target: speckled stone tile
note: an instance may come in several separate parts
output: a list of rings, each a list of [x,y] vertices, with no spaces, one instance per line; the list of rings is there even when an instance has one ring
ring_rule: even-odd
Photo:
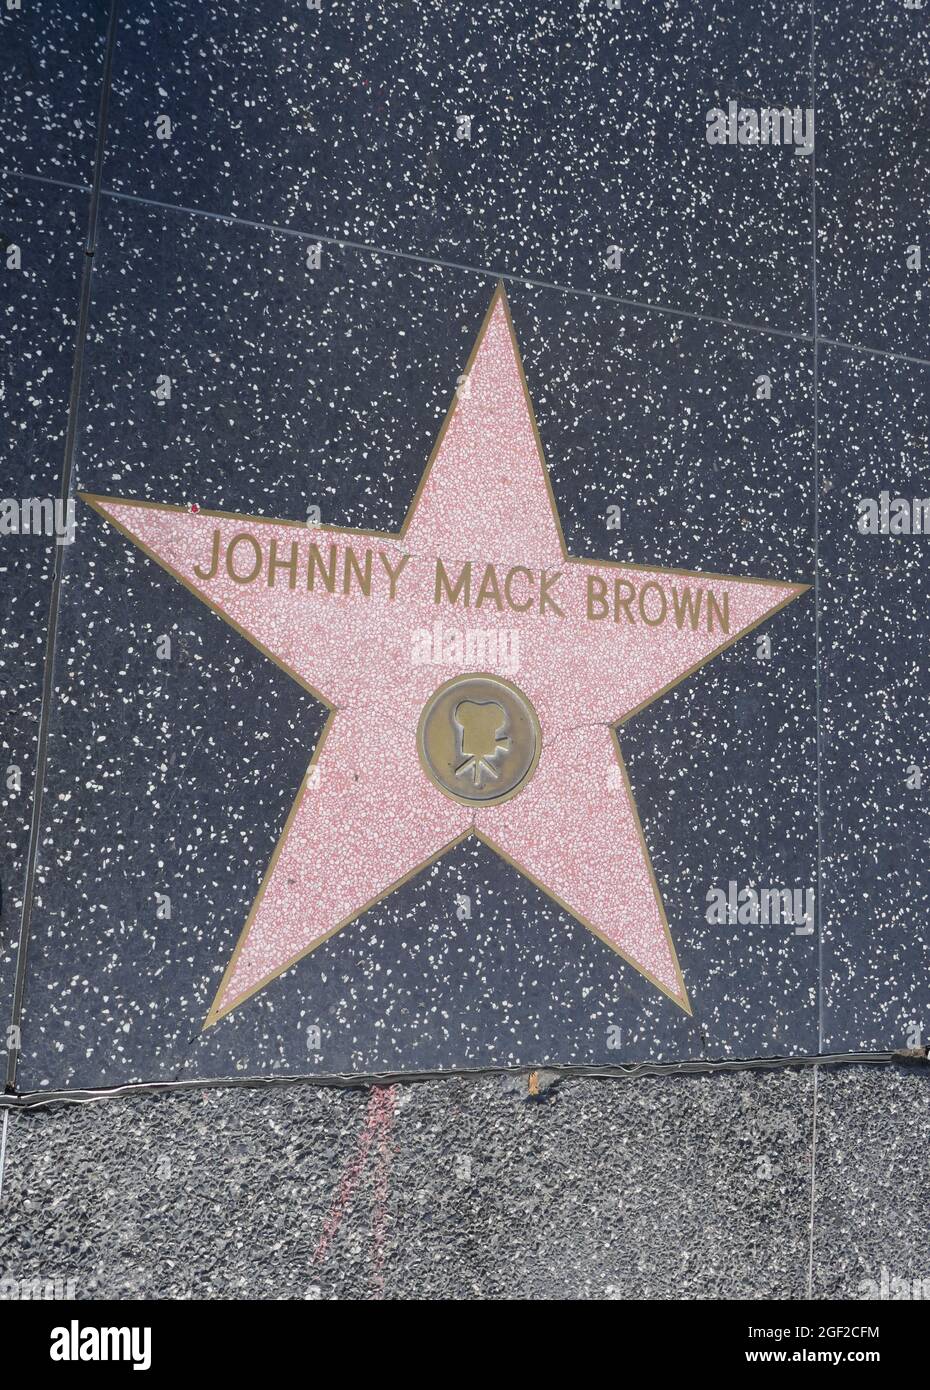
[[[727,0],[677,0],[664,6],[595,4],[588,0],[524,9],[492,0],[364,8],[345,0],[325,0],[318,10],[296,0],[273,8],[184,0],[137,0],[121,18],[115,58],[105,184],[127,193],[484,269],[807,332],[811,329],[811,160],[798,145],[709,144],[709,112],[795,108],[802,115],[810,103],[810,12],[801,0],[735,6]]]
[[[0,499],[16,502],[17,518],[5,518],[0,539],[0,841],[2,848],[2,907],[0,911],[0,1007],[8,1008],[17,951],[34,783],[51,577],[57,544],[51,514],[52,534],[23,534],[22,499],[37,499],[49,505],[58,496],[71,383],[87,208],[86,195],[24,181],[6,180],[3,192],[0,246],[0,434],[3,469]],[[8,268],[18,247],[19,269]]]
[[[909,1067],[820,1069],[818,1082],[816,1179],[814,1221],[813,1298],[869,1300],[920,1301],[930,1299],[930,1252],[927,1237],[927,1213],[930,1206],[930,1187],[926,1159],[930,1130],[930,1071],[925,1063]]]
[[[709,895],[752,887],[812,892],[815,855],[812,595],[806,593],[624,726],[620,741],[694,1013],[686,1013],[484,844],[467,839],[205,1032],[201,1029],[324,724],[323,705],[88,507],[67,558],[19,1085],[24,1089],[182,1076],[359,1071],[805,1053],[816,1047],[816,944],[803,924],[709,921]],[[493,279],[356,251],[326,251],[320,269],[307,269],[305,239],[103,199],[75,483],[84,492],[301,521],[318,504],[324,525],[399,528],[494,290]],[[512,283],[509,298],[568,548],[575,556],[805,583],[812,575],[811,352],[782,339],[654,316]]]
[[[15,9],[5,2],[0,11],[0,126],[3,132],[2,166],[25,174],[80,183],[90,183],[95,159],[97,127],[103,71],[109,0],[21,0]]]
[[[885,358],[833,349],[824,352],[820,380],[822,646],[821,659],[823,783],[824,1045],[826,1050],[891,1049],[927,1045],[930,1026],[930,955],[926,927],[930,897],[926,869],[930,822],[927,781],[930,752],[926,716],[929,687],[926,654],[926,613],[930,595],[927,534],[863,534],[859,522],[873,511],[881,528],[884,492],[889,526],[893,499],[911,499],[928,497],[926,461],[930,438],[927,410],[930,369]]]
[[[617,1081],[573,1080],[528,1099],[526,1076],[449,1080],[366,1093],[327,1089],[206,1091],[12,1115],[0,1232],[0,1269],[8,1280],[61,1280],[75,1298],[410,1299],[798,1299],[805,1295],[808,1255],[813,1081],[810,1072]]]
[[[930,132],[927,97],[930,74],[930,13],[924,4],[907,6],[906,0],[872,5],[853,0],[817,6],[817,164],[819,333],[829,338],[927,357],[930,340],[930,248],[926,212],[930,196]]]

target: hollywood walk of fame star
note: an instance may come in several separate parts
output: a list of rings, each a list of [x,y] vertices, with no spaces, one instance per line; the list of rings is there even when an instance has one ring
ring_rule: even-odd
[[[330,714],[205,1023],[209,1027],[465,837],[474,835],[514,865],[683,1009],[691,1009],[614,729],[808,588],[802,585],[579,559],[567,555],[503,286],[498,286],[402,529],[393,535],[93,496],[84,500],[331,709]],[[423,764],[417,742],[421,716],[451,672],[415,656],[417,637],[435,630],[437,618],[460,629],[507,630],[512,640],[486,649],[479,673],[511,683],[538,722],[539,746],[527,776],[507,800],[483,805],[447,792]],[[498,776],[496,748],[507,750],[505,696],[494,707],[483,768]]]

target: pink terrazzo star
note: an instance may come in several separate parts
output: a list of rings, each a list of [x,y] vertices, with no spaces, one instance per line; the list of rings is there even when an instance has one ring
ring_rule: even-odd
[[[84,497],[98,512],[330,708],[331,713],[204,1026],[214,1023],[469,833],[500,853],[687,1012],[691,1010],[613,727],[667,691],[809,586],[576,560],[566,554],[503,287],[498,287],[406,522],[396,536],[99,497]],[[475,669],[510,680],[529,698],[539,719],[543,746],[536,771],[512,800],[489,806],[464,805],[444,795],[421,768],[416,739],[419,716],[432,692],[452,676]],[[471,562],[470,604],[436,598],[437,557],[453,579]],[[508,637],[471,668],[462,655],[467,637]],[[497,585],[480,586],[488,565],[494,566]]]

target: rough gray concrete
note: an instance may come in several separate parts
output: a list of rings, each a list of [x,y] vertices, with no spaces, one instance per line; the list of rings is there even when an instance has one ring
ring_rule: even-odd
[[[930,1299],[930,1067],[917,1068],[857,1068],[820,1069],[819,1082],[813,1296],[858,1299],[881,1297]]]
[[[928,1277],[930,1070],[865,1067],[620,1080],[538,1080],[539,1095],[529,1096],[526,1077],[457,1078],[372,1092],[312,1087],[212,1090],[137,1097],[11,1114],[0,1227],[0,1271],[8,1281],[73,1280],[75,1297],[439,1299],[504,1298],[806,1298],[811,1247],[811,1151],[817,1086],[817,1124],[813,1297],[866,1298],[874,1291],[863,1281]]]
[[[575,1298],[804,1297],[809,1253],[810,1167],[814,1079],[810,1070],[627,1080],[569,1080],[529,1098],[525,1076],[457,1079],[399,1087],[390,1094],[314,1088],[208,1091],[124,1099],[11,1115],[0,1243],[0,1265],[9,1278],[74,1278],[76,1297]]]

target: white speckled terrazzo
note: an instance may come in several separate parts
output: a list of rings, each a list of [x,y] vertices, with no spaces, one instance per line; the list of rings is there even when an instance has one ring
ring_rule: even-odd
[[[0,996],[16,1000],[16,1086],[28,1090],[155,1079],[779,1056],[917,1046],[927,1029],[924,536],[863,533],[857,523],[860,498],[926,497],[927,273],[916,264],[927,184],[922,97],[930,51],[919,11],[813,6],[797,0],[565,6],[525,13],[498,3],[365,7],[128,1],[116,13],[106,133],[96,131],[108,12],[41,4],[1,16],[7,194],[0,250],[1,417],[11,499],[56,495],[63,455],[79,522],[73,545],[38,535],[0,534],[2,911]],[[416,759],[416,721],[468,634],[508,639],[479,664],[523,689],[540,718],[542,755],[525,788],[509,802],[472,811],[437,792]],[[707,142],[707,111],[730,103],[802,109],[816,99],[816,151]],[[435,599],[436,563],[475,571],[469,608]],[[311,545],[321,564],[359,562],[345,592],[306,582]],[[50,696],[42,708],[47,612],[58,599]],[[36,875],[26,906],[28,953],[18,951],[28,863]],[[94,226],[86,228],[97,149],[102,165]],[[73,370],[82,287],[89,328]],[[744,907],[754,894],[777,906],[774,921]],[[37,764],[43,804],[30,840]]]

